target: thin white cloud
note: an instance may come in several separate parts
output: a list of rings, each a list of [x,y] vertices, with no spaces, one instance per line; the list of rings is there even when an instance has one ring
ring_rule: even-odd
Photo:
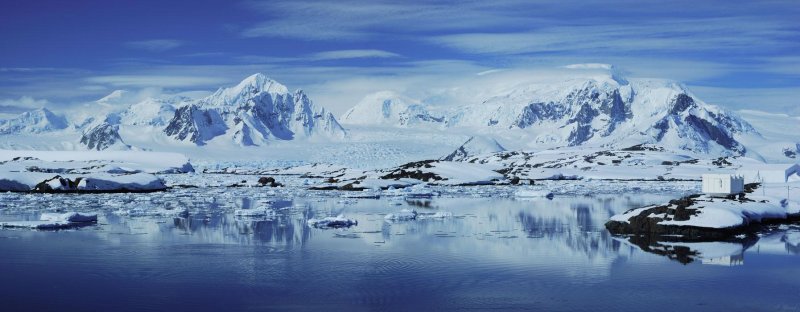
[[[512,10],[503,10],[503,5],[479,2],[462,2],[457,4],[439,3],[410,3],[399,1],[350,1],[283,1],[249,2],[249,8],[271,15],[268,20],[246,28],[242,32],[243,37],[273,37],[296,38],[307,40],[356,40],[374,37],[382,33],[410,33],[435,30],[444,31],[475,29],[523,22],[530,19],[523,12]]]
[[[466,52],[482,54],[526,54],[530,53],[591,54],[618,55],[629,52],[646,52],[662,54],[688,53],[714,51],[726,52],[730,51],[745,52],[799,48],[799,43],[785,39],[795,34],[780,23],[758,22],[745,19],[715,18],[717,19],[686,19],[634,24],[585,25],[577,26],[560,26],[540,28],[532,31],[491,33],[462,33],[432,37],[431,42]]]
[[[183,41],[171,39],[153,39],[155,40],[134,41],[125,43],[126,46],[132,48],[154,52],[162,52],[174,49],[184,45]]]
[[[244,28],[240,33],[245,37],[269,37],[327,41],[356,40],[368,40],[388,35],[401,40],[425,40],[455,48],[470,53],[490,53],[510,54],[536,52],[555,52],[584,49],[582,55],[593,54],[598,48],[602,51],[642,51],[689,52],[697,48],[708,50],[778,48],[796,41],[796,23],[793,18],[800,12],[800,7],[791,1],[747,2],[731,5],[726,1],[710,1],[678,0],[666,2],[647,2],[624,0],[592,1],[523,1],[519,0],[414,2],[385,0],[367,1],[275,1],[247,1],[248,9],[260,12],[267,16],[264,21]]]
[[[793,75],[800,75],[800,55],[794,55],[790,56],[769,57],[758,59],[759,63],[753,65],[754,68],[750,70],[761,70],[778,74]]]
[[[57,68],[45,67],[34,67],[30,68],[22,67],[3,67],[1,68],[0,69],[0,73],[32,73],[41,72],[56,71],[61,70]]]
[[[0,99],[0,119],[4,119],[15,115],[23,112],[48,106],[50,103],[45,99],[36,99],[32,97],[28,96],[22,96],[16,99],[12,98]]]
[[[34,109],[44,107],[50,103],[45,99],[36,99],[32,97],[28,96],[23,96],[16,99],[0,99],[0,105],[5,106],[11,106],[25,108],[29,108]]]
[[[401,55],[395,53],[382,50],[368,49],[363,49],[361,50],[341,50],[320,52],[309,55],[307,59],[314,60],[335,60],[346,59],[369,58],[394,58],[401,57]]]
[[[796,116],[800,116],[800,100],[798,100],[798,94],[800,94],[800,87],[770,88],[727,88],[696,86],[690,86],[693,93],[706,102],[722,106],[734,110],[749,109],[780,113],[785,113]]]
[[[228,81],[222,78],[211,76],[188,76],[166,75],[111,75],[109,76],[97,76],[86,78],[86,81],[93,84],[104,84],[116,87],[152,87],[175,88],[204,86],[217,85]],[[210,72],[205,74],[212,74]]]

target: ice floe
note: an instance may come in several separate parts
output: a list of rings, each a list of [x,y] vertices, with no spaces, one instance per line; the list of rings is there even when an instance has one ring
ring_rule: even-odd
[[[319,219],[314,218],[307,220],[307,224],[312,227],[317,228],[337,228],[350,227],[358,224],[358,220],[348,219],[341,215],[334,217],[327,217]]]
[[[17,228],[27,228],[41,230],[50,230],[74,228],[94,224],[97,222],[97,214],[84,214],[72,212],[68,213],[42,213],[39,220],[27,221],[6,221],[0,222],[0,227]]]
[[[385,215],[384,219],[388,221],[405,221],[414,220],[416,219],[418,215],[417,211],[410,209],[402,209],[401,211],[396,213],[392,213]]]

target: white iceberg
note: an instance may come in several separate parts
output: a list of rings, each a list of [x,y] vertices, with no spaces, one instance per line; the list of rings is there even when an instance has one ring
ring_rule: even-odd
[[[407,209],[403,209],[399,212],[394,214],[387,214],[384,218],[385,220],[390,221],[405,221],[414,220],[417,218],[418,214],[415,210]]]
[[[0,227],[19,228],[25,228],[41,230],[50,230],[71,228],[95,224],[97,221],[97,214],[83,214],[72,212],[68,213],[43,213],[38,221],[10,221],[0,222]]]
[[[349,219],[340,215],[335,217],[327,217],[320,219],[313,218],[308,220],[307,223],[309,226],[317,228],[335,228],[350,227],[358,224],[357,220]]]
[[[454,216],[452,212],[442,211],[437,211],[436,213],[430,214],[419,214],[417,215],[417,219],[444,219],[451,218]]]
[[[547,190],[540,190],[522,189],[522,190],[515,191],[514,196],[518,198],[546,198],[551,199],[555,196],[554,195],[553,193]]]
[[[277,215],[275,211],[269,208],[258,208],[254,209],[238,209],[234,211],[234,215],[238,217],[253,217],[272,216]]]

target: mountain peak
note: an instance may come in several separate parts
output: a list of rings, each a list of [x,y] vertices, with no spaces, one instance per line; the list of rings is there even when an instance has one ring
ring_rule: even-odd
[[[115,104],[120,103],[127,100],[132,96],[131,92],[124,90],[115,90],[107,95],[97,100],[96,102],[104,104]]]
[[[255,90],[259,92],[278,93],[284,94],[288,93],[288,89],[283,85],[265,75],[261,73],[257,73],[243,79],[234,89],[243,91],[247,89]]]
[[[238,103],[262,93],[286,95],[290,95],[288,88],[274,80],[261,73],[256,73],[244,79],[239,83],[236,86],[218,89],[215,93],[204,99],[205,106],[230,105],[234,103]]]
[[[220,89],[210,96],[195,102],[188,102],[173,113],[164,130],[165,134],[179,141],[188,141],[199,145],[223,135],[237,144],[243,146],[251,146],[265,144],[270,140],[292,140],[296,138],[309,138],[318,134],[341,136],[344,131],[333,116],[322,107],[315,105],[300,88],[292,94],[288,88],[263,74],[257,73],[246,78],[235,86]]]

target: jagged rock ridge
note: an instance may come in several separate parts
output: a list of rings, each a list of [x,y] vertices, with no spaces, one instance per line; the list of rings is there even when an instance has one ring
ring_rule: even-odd
[[[91,150],[103,150],[118,147],[122,149],[127,149],[131,147],[125,144],[119,134],[119,125],[113,125],[107,122],[103,122],[86,130],[80,139],[80,143],[84,145]]]
[[[174,116],[168,123],[164,131],[166,135],[181,141],[187,141],[200,145],[219,136],[229,135],[234,142],[243,145],[259,145],[274,140],[292,140],[299,137],[307,138],[322,135],[332,137],[343,137],[345,132],[333,115],[324,108],[314,104],[301,89],[291,94],[286,87],[260,74],[249,77],[236,86],[229,88],[223,88],[208,97],[177,109]]]

